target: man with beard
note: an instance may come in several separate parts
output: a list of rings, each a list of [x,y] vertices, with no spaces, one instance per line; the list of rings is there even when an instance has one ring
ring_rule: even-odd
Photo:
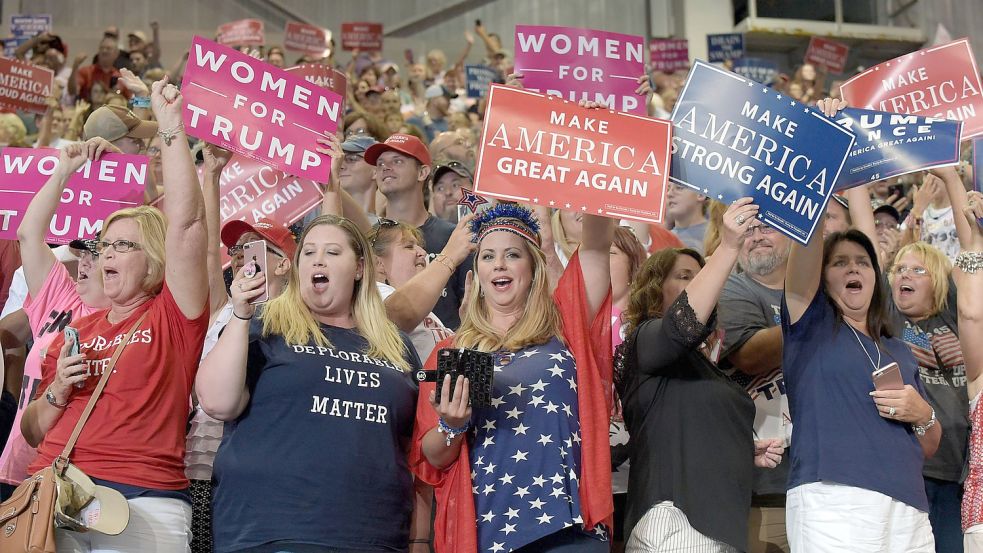
[[[780,309],[790,248],[790,239],[763,223],[747,228],[737,260],[743,272],[729,276],[720,298],[718,314],[719,326],[724,332],[720,368],[731,371],[731,378],[745,389],[755,402],[756,411],[754,427],[756,439],[781,438],[787,441],[791,434],[791,424],[782,371],[782,336],[780,322]],[[774,469],[755,469],[749,528],[749,553],[772,553],[789,550],[785,527],[785,497],[789,466],[786,461]]]

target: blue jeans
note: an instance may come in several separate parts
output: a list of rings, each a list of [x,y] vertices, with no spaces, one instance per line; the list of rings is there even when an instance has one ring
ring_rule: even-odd
[[[925,486],[930,506],[929,518],[935,537],[936,553],[963,553],[963,539],[961,525],[961,510],[962,486],[958,483],[925,477]]]

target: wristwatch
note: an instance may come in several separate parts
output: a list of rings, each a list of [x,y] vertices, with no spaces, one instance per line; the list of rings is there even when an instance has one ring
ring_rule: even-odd
[[[49,387],[45,393],[45,397],[49,404],[55,407],[60,409],[64,409],[68,404],[67,402],[59,404],[54,394]]]
[[[920,437],[925,435],[928,430],[936,424],[936,414],[933,408],[930,420],[923,426],[912,424],[912,428],[915,433]]]

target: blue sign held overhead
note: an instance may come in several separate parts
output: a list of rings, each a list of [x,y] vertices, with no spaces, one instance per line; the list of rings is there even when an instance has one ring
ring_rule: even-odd
[[[845,108],[834,119],[838,124],[854,132],[857,140],[847,159],[846,166],[835,187],[838,191],[874,181],[918,171],[958,164],[960,157],[960,145],[963,123],[950,120],[853,108]]]
[[[40,15],[12,15],[10,18],[10,32],[16,38],[30,38],[42,32],[50,32],[52,18],[50,14],[44,14]]]
[[[779,72],[777,63],[767,59],[743,57],[733,61],[733,72],[741,76],[759,83],[770,86],[775,80]]]
[[[692,70],[674,108],[670,180],[726,204],[745,196],[752,197],[760,209],[758,218],[801,244],[806,244],[817,228],[855,139],[852,132],[838,125],[818,111],[758,83],[698,60]]]
[[[726,33],[724,34],[711,34],[707,35],[708,59],[711,62],[721,62],[729,60],[735,60],[744,56],[744,37],[742,33]]]
[[[500,80],[499,72],[485,65],[477,65],[465,64],[466,77],[467,95],[470,98],[479,98],[487,96],[490,84]]]

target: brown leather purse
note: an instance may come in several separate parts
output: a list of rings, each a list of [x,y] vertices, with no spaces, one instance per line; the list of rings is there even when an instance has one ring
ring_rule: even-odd
[[[77,480],[88,480],[77,475],[82,472],[68,462],[69,456],[123,350],[146,317],[145,312],[134,325],[117,348],[98,383],[61,455],[50,466],[38,471],[18,487],[9,499],[0,505],[0,550],[4,553],[55,553],[55,513],[64,514],[58,504],[60,482],[62,489],[79,488],[71,473],[66,480],[66,473],[70,466]],[[100,494],[96,493],[87,498],[86,503]],[[121,526],[125,528],[125,520]]]

